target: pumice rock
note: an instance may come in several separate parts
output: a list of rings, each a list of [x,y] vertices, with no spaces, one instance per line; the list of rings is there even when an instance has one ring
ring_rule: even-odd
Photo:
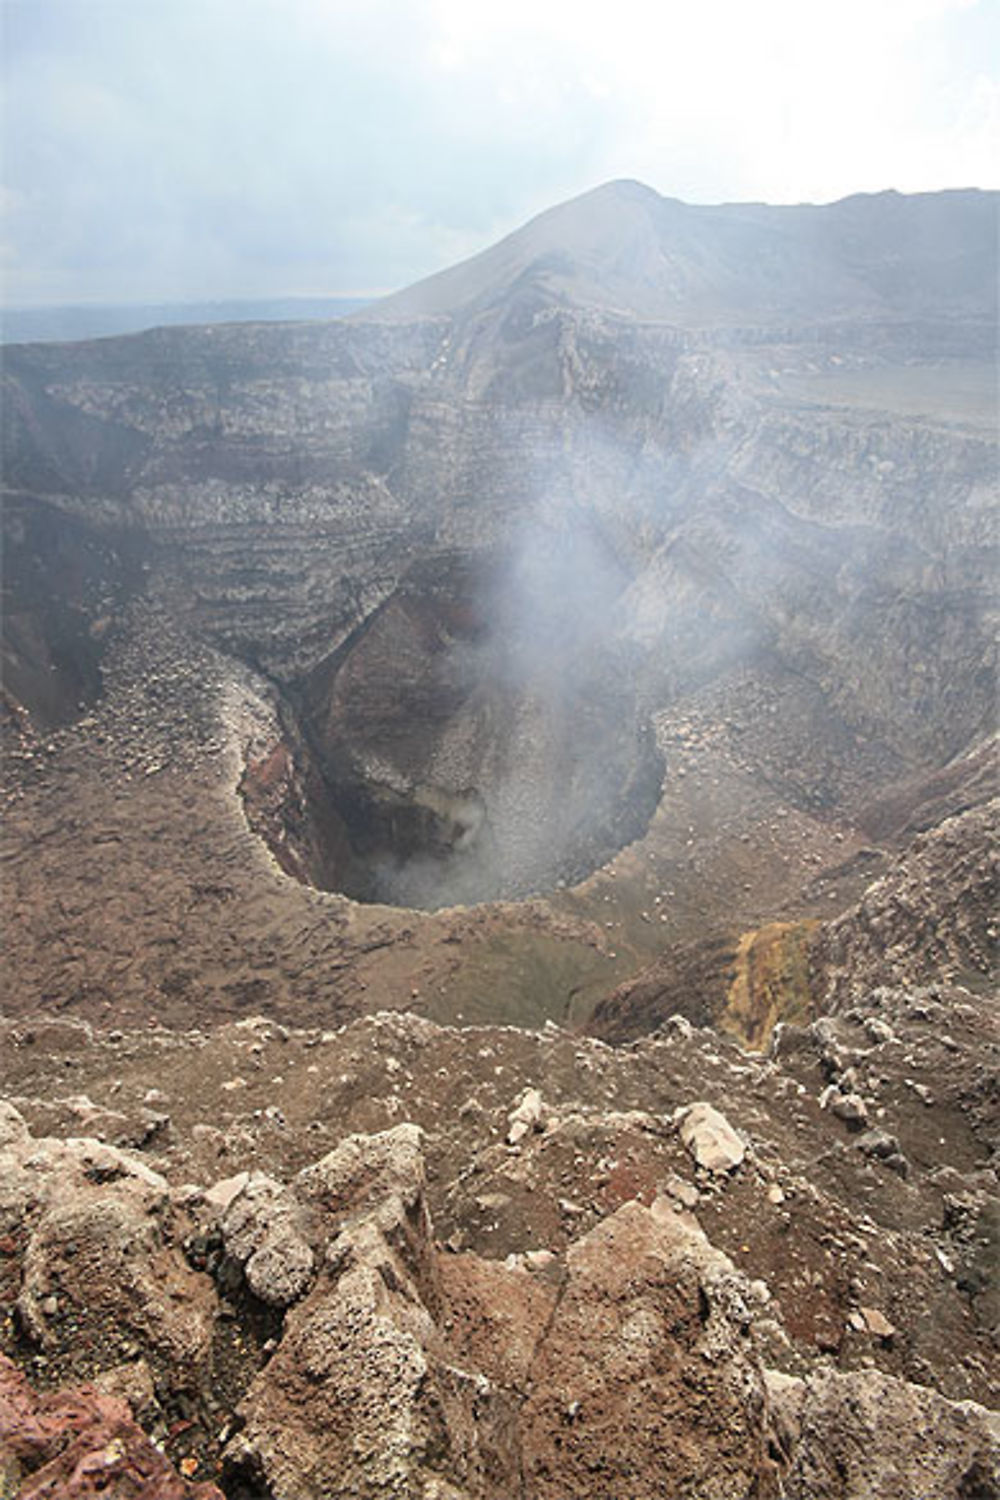
[[[524,1095],[508,1116],[507,1143],[514,1146],[531,1132],[542,1129],[546,1118],[546,1112],[541,1093],[533,1088],[525,1091]]]
[[[465,1369],[449,1352],[433,1319],[442,1303],[431,1228],[424,1203],[419,1131],[407,1125],[376,1138],[354,1137],[296,1179],[299,1192],[348,1216],[311,1294],[288,1313],[280,1347],[241,1405],[243,1429],[227,1451],[231,1471],[262,1472],[275,1493],[293,1495],[305,1474],[320,1493],[333,1487],[360,1494],[422,1493],[435,1475],[456,1494],[502,1494],[502,1489],[484,1490],[485,1476],[499,1464],[513,1483],[513,1462],[507,1432],[514,1413],[510,1402],[484,1375]]]
[[[221,1229],[226,1252],[243,1265],[248,1287],[263,1301],[275,1307],[285,1307],[299,1298],[308,1286],[314,1270],[314,1253],[305,1237],[304,1216],[287,1189],[262,1173],[252,1173],[221,1216]]]
[[[958,1499],[967,1495],[996,1493],[1000,1480],[1000,1418],[974,1403],[950,1403],[932,1391],[900,1382],[877,1371],[837,1372],[824,1370],[802,1381],[767,1375],[772,1418],[782,1433],[788,1456],[783,1493],[793,1500],[810,1500],[818,1494],[840,1500],[862,1495],[878,1496],[882,1500],[907,1500],[920,1492]],[[910,1433],[921,1431],[920,1445],[914,1445]]]
[[[6,1100],[0,1100],[0,1149],[23,1144],[28,1139],[29,1133],[28,1127],[22,1116],[16,1108]]]
[[[732,1313],[750,1294],[727,1258],[711,1248],[700,1228],[666,1206],[627,1205],[567,1251],[564,1284],[542,1322],[531,1319],[530,1304],[546,1294],[521,1274],[464,1257],[437,1260],[424,1227],[396,1189],[381,1206],[371,1201],[344,1227],[340,1250],[307,1298],[289,1312],[282,1344],[242,1404],[244,1428],[227,1453],[232,1472],[261,1472],[277,1494],[295,1494],[296,1474],[308,1473],[319,1487],[333,1482],[360,1494],[419,1493],[433,1470],[453,1494],[498,1497],[509,1493],[523,1471],[531,1495],[590,1495],[598,1472],[608,1494],[654,1494],[666,1480],[709,1497],[744,1495],[766,1465],[763,1449],[763,1381]],[[533,1351],[521,1377],[498,1361],[498,1347],[480,1349],[487,1370],[470,1365],[463,1316],[479,1298],[484,1274],[496,1281],[493,1317],[526,1318]],[[518,1385],[531,1372],[519,1424],[520,1450],[513,1444]],[[700,1433],[693,1448],[680,1443],[680,1431]],[[356,1161],[365,1147],[356,1137],[350,1149]],[[372,1141],[376,1159],[387,1149]]]
[[[683,1108],[677,1120],[681,1139],[698,1166],[715,1174],[728,1173],[740,1165],[746,1154],[745,1145],[721,1112],[706,1102],[699,1102]]]
[[[404,1210],[416,1210],[422,1205],[425,1180],[422,1131],[416,1124],[406,1123],[371,1136],[350,1135],[325,1157],[300,1172],[294,1184],[296,1194],[326,1216],[328,1222],[339,1223],[365,1208],[377,1210],[381,1204],[398,1200]]]

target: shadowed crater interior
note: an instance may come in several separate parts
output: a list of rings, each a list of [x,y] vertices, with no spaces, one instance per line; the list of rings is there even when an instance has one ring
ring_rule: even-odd
[[[359,899],[427,908],[523,896],[578,880],[644,831],[657,803],[664,769],[642,703],[633,648],[616,636],[613,619],[630,576],[593,538],[542,529],[512,550],[483,559],[452,555],[414,564],[391,596],[299,686],[295,707],[311,770],[308,780],[310,829],[321,845],[319,883]]]

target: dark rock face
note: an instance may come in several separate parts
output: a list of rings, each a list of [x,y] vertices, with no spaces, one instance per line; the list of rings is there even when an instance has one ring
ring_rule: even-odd
[[[638,698],[634,653],[606,646],[594,624],[625,589],[624,577],[586,581],[585,548],[571,544],[558,562],[535,553],[478,559],[473,567],[451,558],[411,570],[391,597],[333,659],[316,670],[304,686],[302,722],[324,777],[328,798],[343,820],[355,858],[345,869],[333,855],[325,884],[350,894],[412,906],[454,905],[574,883],[645,830],[659,797],[663,765]],[[537,568],[556,592],[544,595],[524,573]],[[606,598],[589,598],[585,613],[580,600],[603,585]]]
[[[56,506],[13,498],[5,502],[3,516],[4,577],[3,692],[0,709],[6,720],[30,712],[39,726],[46,729],[72,720],[100,695],[100,666],[104,639],[125,599],[141,585],[140,564],[129,545],[129,538],[110,529],[103,533],[65,514]]]

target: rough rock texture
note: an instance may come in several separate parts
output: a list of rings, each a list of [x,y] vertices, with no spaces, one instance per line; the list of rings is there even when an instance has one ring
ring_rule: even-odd
[[[171,1384],[178,1388],[198,1386],[208,1374],[215,1302],[213,1290],[198,1279],[171,1245],[170,1201],[165,1180],[138,1157],[96,1140],[38,1140],[25,1136],[8,1144],[0,1154],[0,1229],[23,1246],[21,1284],[16,1306],[19,1321],[27,1336],[44,1351],[56,1350],[74,1339],[97,1369],[141,1347],[160,1372],[169,1372]]]
[[[764,1456],[764,1382],[747,1340],[749,1309],[742,1300],[747,1284],[724,1255],[713,1252],[695,1223],[679,1216],[671,1202],[658,1197],[650,1208],[630,1202],[569,1248],[566,1257],[566,1281],[532,1367],[532,1391],[522,1411],[525,1487],[540,1498],[601,1493],[618,1500],[668,1493],[711,1500],[777,1492]]]
[[[260,1173],[253,1173],[225,1207],[221,1222],[225,1251],[242,1266],[251,1291],[264,1302],[276,1307],[285,1307],[298,1299],[309,1285],[314,1271],[314,1255],[307,1240],[303,1217],[294,1200],[282,1185]]]
[[[18,1104],[1,1112],[15,1162],[49,1161],[49,1193],[68,1202],[83,1191],[109,1206],[166,1203],[152,1237],[137,1226],[129,1269],[95,1280],[107,1238],[103,1217],[47,1221],[42,1203],[0,1238],[4,1344],[41,1381],[94,1376],[130,1401],[176,1463],[191,1462],[234,1495],[580,1496],[745,1495],[832,1493],[909,1500],[923,1474],[941,1499],[989,1493],[994,1418],[982,1415],[997,1386],[997,1035],[990,1001],[966,991],[885,989],[806,1028],[780,1027],[766,1059],[678,1018],[656,1036],[621,1050],[555,1029],[441,1028],[413,1016],[383,1014],[332,1032],[286,1030],[262,1019],[211,1034],[128,1033],[112,1042],[63,1022],[5,1031]],[[81,1101],[52,1095],[66,1058],[91,1107],[113,1099],[119,1123],[143,1107],[151,1076],[172,1124],[141,1155],[53,1137]],[[165,1330],[138,1323],[134,1303],[156,1270],[160,1294],[189,1287],[211,1334],[175,1365],[163,1360]],[[681,1135],[695,1094],[738,1129],[743,1158],[721,1173],[695,1163]],[[829,1094],[862,1097],[876,1125],[863,1133],[831,1108]],[[252,1259],[265,1245],[271,1302],[289,1303],[282,1317],[251,1284]],[[74,1295],[85,1279],[96,1345],[79,1340]],[[527,1101],[534,1125],[510,1143],[510,1119]],[[887,1432],[875,1420],[883,1408],[900,1414]],[[886,1149],[868,1153],[865,1134],[884,1137]],[[72,1283],[64,1274],[75,1262],[92,1269]],[[132,1331],[128,1347],[110,1337],[111,1326]],[[124,1175],[84,1173],[100,1160]],[[42,1287],[38,1265],[60,1273]]]
[[[885,876],[870,887],[859,905],[822,929],[814,946],[812,960],[817,976],[817,1002],[822,1009],[841,1009],[867,984],[913,985],[947,977],[964,982],[985,982],[995,969],[1000,905],[1000,862],[995,838],[1000,804],[997,799],[952,818],[923,834]]]
[[[1000,1494],[1000,1415],[971,1403],[949,1403],[934,1392],[900,1382],[877,1371],[842,1374],[826,1371],[802,1381],[772,1376],[768,1381],[775,1432],[789,1462],[784,1478],[784,1493],[791,1500],[808,1500],[819,1495],[835,1500],[858,1500],[867,1496],[940,1496],[968,1500]],[[913,1443],[913,1432],[920,1433],[920,1443]]]
[[[88,1385],[39,1395],[6,1356],[0,1355],[0,1494],[20,1500],[86,1500],[99,1495],[109,1500],[223,1500],[222,1492],[212,1483],[188,1481],[179,1475],[135,1421],[127,1403]]]
[[[345,1225],[326,1242],[323,1275],[308,1299],[288,1315],[280,1349],[248,1393],[240,1411],[246,1426],[230,1448],[229,1463],[263,1474],[276,1496],[338,1493],[361,1496],[432,1493],[435,1475],[447,1483],[441,1494],[503,1495],[514,1482],[514,1458],[510,1448],[511,1403],[484,1376],[456,1365],[434,1320],[441,1309],[441,1294],[423,1190],[423,1165],[413,1127],[404,1126],[369,1140],[353,1136],[338,1151],[301,1175],[297,1186]]]
[[[423,1173],[411,1126],[375,1138],[352,1137],[339,1152],[299,1176],[297,1185],[348,1220],[326,1247],[324,1273],[313,1293],[289,1315],[280,1349],[249,1391],[241,1409],[246,1426],[230,1447],[229,1464],[263,1474],[276,1495],[430,1493],[506,1497],[523,1485],[531,1495],[653,1496],[668,1482],[677,1495],[745,1496],[764,1473],[762,1377],[746,1342],[745,1280],[667,1200],[628,1204],[569,1248],[558,1284],[545,1294],[526,1270],[503,1270],[468,1256],[439,1265],[423,1195]],[[354,1164],[355,1196],[319,1184],[343,1181],[343,1158]],[[477,1338],[470,1311],[488,1319],[494,1340]]]

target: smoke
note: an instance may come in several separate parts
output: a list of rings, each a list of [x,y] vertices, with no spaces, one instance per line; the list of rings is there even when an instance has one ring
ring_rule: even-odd
[[[449,621],[466,614],[477,621],[476,630],[447,634],[447,647],[429,662],[416,699],[452,702],[410,783],[409,801],[422,809],[419,838],[398,837],[370,863],[375,899],[425,908],[526,896],[577,882],[644,832],[660,798],[664,768],[650,718],[683,678],[686,660],[710,672],[711,661],[745,653],[759,626],[728,580],[705,587],[707,573],[757,565],[731,545],[726,560],[713,555],[710,537],[677,547],[693,497],[705,483],[689,479],[695,458],[649,447],[598,417],[579,414],[565,443],[517,455],[524,502],[501,530],[501,542],[423,592]],[[474,800],[478,815],[471,821],[455,814]],[[711,469],[704,443],[698,457]]]
[[[642,831],[656,804],[663,769],[637,700],[637,649],[628,641],[626,598],[635,578],[599,518],[558,489],[548,489],[519,518],[505,544],[474,573],[475,599],[448,601],[451,616],[467,605],[480,627],[468,637],[455,639],[428,670],[462,700],[444,722],[411,799],[423,812],[423,847],[378,858],[372,870],[378,898],[399,904],[434,907],[498,897],[520,897],[577,880]]]
[[[554,497],[545,497],[536,512],[523,521],[514,534],[509,560],[495,581],[492,605],[494,669],[501,678],[517,688],[540,687],[559,695],[572,694],[595,670],[594,652],[602,653],[616,633],[619,623],[619,605],[631,579],[593,515]]]
[[[930,679],[923,658],[959,659],[976,623],[967,624],[921,601],[944,590],[928,578],[926,558],[905,534],[919,518],[926,482],[898,444],[860,460],[850,423],[785,415],[720,377],[721,360],[694,351],[671,358],[654,405],[648,371],[665,358],[660,346],[647,351],[647,365],[633,352],[643,407],[638,414],[628,406],[630,372],[603,349],[571,351],[583,376],[598,353],[615,374],[611,394],[600,409],[532,423],[537,441],[509,457],[510,470],[480,499],[476,519],[486,535],[466,537],[459,563],[423,592],[441,646],[421,666],[425,679],[407,701],[447,704],[405,772],[412,802],[424,808],[418,837],[386,838],[370,863],[376,899],[427,907],[521,896],[573,884],[643,833],[658,803],[665,767],[651,725],[654,714],[709,686],[775,787],[800,806],[833,805],[886,758],[871,725],[891,727],[897,743],[923,710],[911,687],[909,708],[894,685],[911,674],[945,702],[946,689]],[[476,805],[472,821],[455,812]]]

